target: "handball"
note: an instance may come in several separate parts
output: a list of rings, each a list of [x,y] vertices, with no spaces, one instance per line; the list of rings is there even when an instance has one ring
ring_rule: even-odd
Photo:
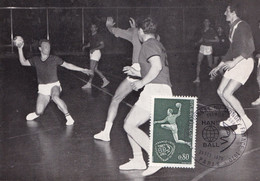
[[[176,103],[176,107],[179,108],[181,107],[181,103]]]
[[[24,41],[22,37],[20,36],[16,36],[13,41],[14,45],[19,48],[24,44]]]

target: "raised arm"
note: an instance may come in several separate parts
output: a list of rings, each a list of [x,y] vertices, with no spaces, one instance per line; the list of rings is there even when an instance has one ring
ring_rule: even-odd
[[[22,66],[31,66],[30,62],[24,57],[23,49],[24,45],[23,43],[20,47],[18,47],[19,60]]]
[[[119,37],[129,41],[131,42],[132,41],[133,33],[133,28],[135,28],[135,22],[133,18],[130,18],[129,23],[131,28],[125,30],[125,29],[118,28],[114,27],[115,23],[113,18],[111,17],[107,17],[106,26],[109,32],[111,32],[115,37]]]
[[[182,105],[180,104],[178,112],[176,115],[176,117],[179,117],[181,114],[181,109]]]
[[[113,34],[113,30],[112,30],[115,24],[114,19],[111,17],[107,17],[106,24],[106,26],[109,31],[109,32]]]

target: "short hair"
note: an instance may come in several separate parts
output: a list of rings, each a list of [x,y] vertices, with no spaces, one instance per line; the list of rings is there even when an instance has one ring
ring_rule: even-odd
[[[150,17],[148,17],[142,20],[138,23],[138,28],[139,28],[143,29],[144,33],[149,34],[156,34],[157,29],[157,25],[155,21]]]
[[[39,42],[39,47],[41,47],[42,43],[45,43],[43,42],[48,43],[51,45],[50,41],[46,39],[41,39]]]
[[[236,14],[239,18],[241,15],[241,7],[240,3],[233,1],[230,3],[229,2],[230,12],[234,12],[234,10]]]
[[[169,108],[168,110],[172,115],[173,113],[173,109]]]

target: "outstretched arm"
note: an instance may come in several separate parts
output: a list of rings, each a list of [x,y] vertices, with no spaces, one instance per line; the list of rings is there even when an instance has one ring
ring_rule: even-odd
[[[167,116],[166,118],[162,120],[154,121],[154,124],[160,123],[164,123],[167,122]]]
[[[82,51],[84,51],[86,49],[90,47],[90,43],[87,44],[82,47]]]
[[[24,45],[23,43],[20,47],[18,47],[19,60],[21,64],[21,65],[26,66],[31,66],[30,62],[24,57],[23,49]]]
[[[64,61],[64,62],[61,66],[67,69],[75,71],[78,71],[88,75],[90,74],[94,74],[93,73],[91,70],[82,68],[77,66],[70,63],[68,63]]]

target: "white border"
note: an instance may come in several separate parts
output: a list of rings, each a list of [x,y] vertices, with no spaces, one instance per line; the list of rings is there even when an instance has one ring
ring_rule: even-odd
[[[197,97],[191,96],[152,96],[151,114],[150,125],[150,142],[149,161],[149,166],[165,167],[172,168],[195,168],[195,162],[196,144],[196,132],[197,114]],[[154,102],[155,98],[164,99],[177,99],[190,100],[194,100],[194,104],[193,113],[194,111],[193,118],[193,127],[192,144],[192,148],[191,163],[187,164],[183,163],[184,164],[176,163],[156,163],[152,162],[152,153],[153,147],[152,149],[153,137],[153,127],[154,127],[152,122],[154,118]]]

